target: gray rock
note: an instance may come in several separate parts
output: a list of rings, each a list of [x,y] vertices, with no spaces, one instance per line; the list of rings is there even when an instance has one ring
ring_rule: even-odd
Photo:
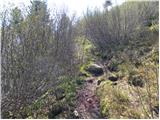
[[[96,64],[93,64],[91,65],[87,68],[85,70],[95,76],[100,76],[104,74],[104,72],[101,66],[100,66]]]

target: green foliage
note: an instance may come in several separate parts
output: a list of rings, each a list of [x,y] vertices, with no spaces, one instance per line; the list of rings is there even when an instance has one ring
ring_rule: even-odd
[[[77,83],[76,85],[76,80],[77,80],[81,79],[79,78],[80,79],[76,78],[72,79],[74,78],[69,78],[65,77],[63,80],[63,81],[62,85],[61,83],[59,87],[64,89],[65,91],[65,96],[66,94],[65,99],[66,104],[67,104],[71,107],[69,108],[73,108],[75,105],[76,100],[75,102],[76,99],[76,89]]]
[[[119,90],[113,89],[113,96],[115,97],[112,99],[118,103],[119,102],[121,104],[125,103],[123,104],[128,104],[129,103],[129,99],[127,95],[127,93],[123,92],[119,92]]]
[[[79,36],[74,40],[76,41],[77,49],[77,54],[76,54],[79,59],[81,59],[81,60],[83,63],[82,64],[88,63],[89,64],[88,62],[93,61],[93,56],[91,54],[91,50],[95,48],[94,47],[92,43],[86,38],[83,36]]]
[[[12,18],[11,19],[11,23],[14,27],[18,26],[18,24],[20,24],[23,19],[21,11],[18,7],[17,7],[13,9],[11,13]],[[15,29],[16,29],[17,28],[15,28]]]
[[[105,82],[98,88],[97,93],[100,98],[101,102],[100,100],[100,106],[102,115],[110,118],[120,118],[120,114],[121,115],[125,117],[125,115],[123,115],[126,110],[129,109],[129,105],[130,101],[128,95],[128,93],[124,91],[121,90],[123,89],[120,89],[112,87],[112,83],[108,81],[106,82]]]
[[[85,69],[89,67],[93,62],[94,61],[88,61],[85,65],[85,62],[80,68],[80,72],[84,73],[88,76],[90,76],[92,75],[88,73]]]
[[[159,30],[159,24],[157,24],[150,26],[150,28],[149,29],[153,32],[157,32],[158,34]]]

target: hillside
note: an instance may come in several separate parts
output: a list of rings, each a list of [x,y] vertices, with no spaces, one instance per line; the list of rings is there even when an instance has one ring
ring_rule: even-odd
[[[20,8],[16,7],[12,9],[5,9],[1,14],[1,83],[1,91],[2,95],[1,102],[1,114],[3,119],[80,119],[159,119],[159,29],[159,1],[124,2],[120,5],[112,6],[112,2],[107,0],[104,4],[104,8],[102,12],[98,8],[93,10],[87,10],[83,17],[69,16],[65,10],[59,10],[55,8],[54,12],[49,11],[45,1],[37,0],[32,0],[29,8]]]

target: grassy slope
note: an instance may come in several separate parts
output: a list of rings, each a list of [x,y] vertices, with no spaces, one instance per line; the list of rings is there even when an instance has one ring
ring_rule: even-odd
[[[155,118],[157,117],[155,113],[149,109],[154,109],[154,107],[158,105],[158,88],[157,84],[158,76],[158,48],[157,44],[146,45],[144,42],[139,48],[138,43],[136,48],[131,51],[141,52],[139,51],[142,50],[143,54],[142,56],[140,53],[140,57],[137,58],[138,62],[138,64],[132,62],[125,52],[120,52],[120,54],[121,58],[115,58],[114,61],[120,61],[121,59],[125,61],[118,65],[119,72],[112,72],[112,74],[119,76],[119,79],[116,86],[113,85],[111,81],[107,80],[107,76],[104,77],[105,81],[101,84],[97,90],[97,94],[99,95],[101,102],[101,114],[110,118]],[[132,85],[129,84],[129,81],[136,76],[140,76],[140,81],[141,79],[144,83],[144,87],[136,87]],[[145,49],[147,49],[150,48],[146,53]]]

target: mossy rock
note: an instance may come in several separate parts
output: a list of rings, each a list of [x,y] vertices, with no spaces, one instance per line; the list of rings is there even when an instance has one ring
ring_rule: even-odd
[[[100,76],[104,74],[104,72],[101,66],[100,66],[96,64],[92,64],[90,65],[86,68],[85,69],[85,70],[94,76]]]

